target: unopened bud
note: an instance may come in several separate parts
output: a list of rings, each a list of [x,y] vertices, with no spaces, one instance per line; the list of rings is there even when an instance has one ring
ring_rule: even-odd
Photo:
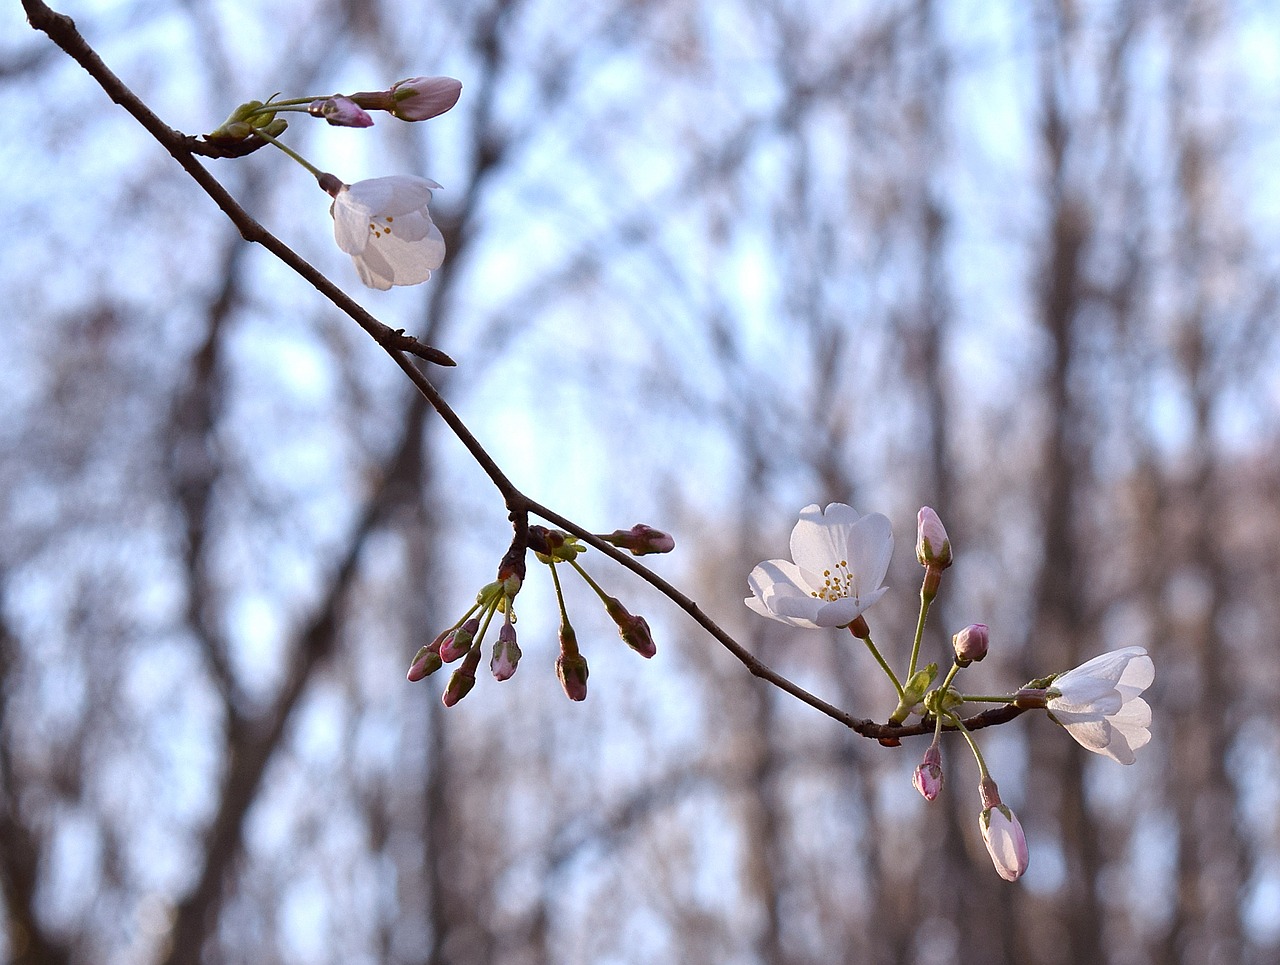
[[[442,632],[429,644],[421,648],[414,657],[408,672],[408,681],[415,682],[422,679],[440,669],[443,662],[440,657],[440,648],[453,631],[447,630]]]
[[[581,654],[573,655],[568,655],[562,652],[557,659],[556,666],[557,675],[559,679],[566,696],[575,701],[581,701],[585,699],[587,694],[587,681],[589,670],[586,659]]]
[[[587,691],[587,678],[589,672],[586,659],[580,654],[576,641],[576,633],[566,620],[560,626],[560,651],[556,663],[556,672],[566,696],[575,701],[585,700]]]
[[[439,670],[443,662],[437,650],[432,650],[430,646],[423,646],[415,656],[408,671],[407,678],[409,682],[417,682]]]
[[[408,121],[423,121],[447,112],[457,103],[462,87],[461,82],[453,78],[441,77],[416,77],[400,81],[393,85],[390,90],[392,105],[389,109],[396,118]]]
[[[961,667],[966,667],[975,661],[980,661],[987,655],[989,640],[989,630],[985,624],[973,624],[964,628],[953,637],[953,648],[955,656],[955,663]]]
[[[451,708],[467,695],[475,685],[476,681],[475,674],[479,659],[479,650],[474,650],[468,657],[451,675],[442,697],[443,705]]]
[[[621,637],[626,644],[646,659],[651,658],[656,654],[656,645],[653,640],[651,632],[646,620],[641,616],[631,614],[617,598],[606,597],[606,610],[611,619],[617,624]]]
[[[644,524],[637,524],[629,530],[615,530],[612,534],[602,535],[599,538],[619,548],[627,550],[636,556],[659,553],[667,553],[674,550],[675,542],[672,536]]]
[[[313,101],[308,107],[308,112],[313,116],[323,118],[329,125],[362,128],[373,126],[374,122],[371,116],[349,97],[338,95],[329,98]]]
[[[931,802],[935,800],[943,786],[944,778],[941,762],[940,749],[936,740],[927,750],[921,763],[913,774],[913,784],[926,800]]]
[[[495,678],[499,681],[505,681],[514,675],[522,654],[517,644],[516,633],[514,627],[510,622],[505,622],[500,630],[493,651],[490,668]]]
[[[980,794],[984,806],[980,816],[980,830],[994,866],[1002,878],[1009,881],[1017,880],[1027,869],[1029,862],[1029,854],[1024,832],[1012,810],[1001,802],[995,782],[986,776],[980,783]]]
[[[479,630],[479,622],[477,618],[473,617],[465,621],[461,626],[446,635],[439,649],[441,659],[447,664],[461,658],[470,652],[475,635]]]
[[[936,512],[930,506],[919,509],[918,521],[917,558],[922,565],[942,570],[950,566],[952,562],[951,546],[945,529]]]

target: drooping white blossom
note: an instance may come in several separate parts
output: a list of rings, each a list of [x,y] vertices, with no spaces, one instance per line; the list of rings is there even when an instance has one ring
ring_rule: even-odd
[[[414,285],[426,281],[443,262],[445,249],[443,237],[431,218],[428,205],[439,184],[429,179],[405,175],[394,175],[342,185],[334,195],[331,211],[337,245],[352,257],[361,280],[368,287],[386,290],[395,285]]]
[[[882,584],[892,554],[893,538],[889,520],[881,514],[863,515],[843,503],[832,503],[822,511],[816,503],[803,509],[790,539],[792,560],[775,559],[763,562],[753,569],[748,582],[753,595],[744,602],[759,614],[795,627],[822,628],[847,626],[886,592]]]
[[[1151,709],[1141,695],[1154,680],[1154,664],[1144,648],[1134,646],[1103,654],[1053,679],[1048,689],[1047,711],[1052,719],[1063,726],[1075,740],[1088,750],[1107,756],[1123,764],[1134,763],[1135,751],[1150,741]]]

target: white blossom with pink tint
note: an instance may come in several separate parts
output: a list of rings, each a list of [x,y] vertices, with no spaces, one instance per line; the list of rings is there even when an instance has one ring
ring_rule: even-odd
[[[980,826],[983,839],[997,872],[1007,881],[1015,881],[1026,872],[1029,862],[1029,853],[1024,833],[1014,813],[1005,805],[1001,804],[994,807],[986,807],[980,814]]]
[[[337,245],[351,255],[361,280],[366,286],[382,290],[425,282],[442,263],[445,255],[445,240],[432,220],[428,205],[440,185],[429,179],[405,175],[394,175],[340,186],[335,193],[331,211]]]
[[[831,503],[822,511],[816,503],[804,508],[790,538],[792,560],[773,559],[755,566],[748,579],[752,595],[744,602],[757,613],[795,627],[824,628],[847,626],[883,595],[887,588],[881,586],[893,551],[893,537],[889,520],[881,514],[863,515],[843,503]]]
[[[1154,664],[1144,648],[1134,646],[1103,654],[1053,679],[1048,689],[1047,709],[1050,717],[1065,728],[1070,735],[1086,749],[1109,757],[1123,764],[1131,764],[1136,760],[1135,751],[1150,742],[1151,708],[1140,695],[1154,682]]]

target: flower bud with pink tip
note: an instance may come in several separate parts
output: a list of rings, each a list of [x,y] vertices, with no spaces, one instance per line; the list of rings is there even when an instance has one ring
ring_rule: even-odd
[[[601,534],[599,538],[621,549],[625,549],[637,556],[672,552],[675,547],[674,538],[668,534],[644,524],[637,524],[629,530],[616,530],[610,534]]]
[[[942,788],[944,781],[944,776],[941,764],[942,761],[938,742],[935,738],[913,776],[913,785],[927,801],[931,802],[936,799]]]
[[[430,77],[414,77],[394,83],[390,90],[392,105],[390,112],[399,119],[407,121],[422,121],[441,115],[455,106],[460,96],[462,85],[457,79],[444,76]]]
[[[452,674],[442,696],[443,706],[450,707],[455,705],[469,693],[475,685],[476,681],[475,673],[480,659],[480,648],[475,648]]]
[[[497,641],[494,647],[490,665],[491,672],[498,681],[505,681],[514,675],[522,654],[517,644],[516,632],[512,623],[508,621],[503,624],[499,632]]]
[[[1001,802],[997,786],[991,778],[985,776],[980,783],[980,793],[984,807],[980,815],[980,830],[993,864],[1000,876],[1008,881],[1015,881],[1026,872],[1029,862],[1029,854],[1024,832],[1012,810]]]
[[[605,597],[607,615],[617,624],[621,637],[626,644],[646,659],[651,658],[656,654],[656,645],[653,640],[651,632],[646,620],[642,616],[632,615],[616,597]]]
[[[407,678],[409,682],[416,682],[430,675],[439,670],[443,663],[440,653],[440,649],[444,641],[452,631],[444,631],[435,638],[432,643],[421,648],[415,656],[408,671]]]
[[[450,663],[463,657],[470,651],[476,634],[479,630],[479,620],[473,616],[460,626],[446,635],[439,649],[440,657],[444,663]]]
[[[329,98],[316,100],[309,105],[307,111],[313,116],[322,118],[329,124],[333,126],[364,128],[373,126],[374,122],[371,116],[352,99],[341,94]]]
[[[955,663],[961,667],[968,667],[972,662],[980,661],[987,655],[989,643],[989,628],[984,624],[973,624],[966,627],[953,636],[953,647]]]
[[[569,699],[576,701],[583,701],[587,694],[587,681],[589,670],[586,659],[579,652],[576,641],[576,633],[566,620],[560,627],[560,652],[556,661],[556,671],[564,692]]]
[[[918,514],[917,556],[921,565],[941,569],[949,567],[952,562],[951,545],[945,529],[937,513],[931,507],[922,507]]]

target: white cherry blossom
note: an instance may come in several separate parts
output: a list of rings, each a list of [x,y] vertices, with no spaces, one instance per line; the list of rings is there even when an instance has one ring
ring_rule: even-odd
[[[843,503],[832,503],[822,511],[816,503],[803,509],[790,539],[792,560],[768,560],[755,567],[748,579],[753,596],[744,601],[759,614],[795,627],[824,628],[847,626],[887,591],[881,586],[892,554],[893,538],[889,520],[881,514],[863,515]]]
[[[1107,756],[1123,764],[1134,763],[1135,751],[1150,741],[1151,709],[1141,695],[1154,680],[1154,665],[1144,648],[1134,646],[1103,654],[1053,679],[1048,689],[1047,709],[1051,718],[1063,726],[1074,739],[1088,750]]]
[[[443,262],[445,249],[443,237],[431,218],[428,207],[434,189],[441,188],[435,181],[409,175],[395,175],[341,185],[334,197],[331,211],[337,245],[352,257],[361,280],[368,287],[386,290],[395,285],[414,285],[426,281]]]

